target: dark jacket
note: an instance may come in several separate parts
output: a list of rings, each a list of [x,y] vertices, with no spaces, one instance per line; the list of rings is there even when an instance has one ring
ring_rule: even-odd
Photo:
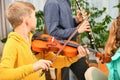
[[[77,24],[76,25],[75,20],[72,15],[70,1],[68,0],[47,0],[45,5],[44,8],[44,14],[45,22],[47,33],[57,38],[58,39],[67,40],[71,34],[72,34],[75,29]],[[73,38],[72,40],[76,40],[76,36],[79,34],[77,32],[76,34]]]

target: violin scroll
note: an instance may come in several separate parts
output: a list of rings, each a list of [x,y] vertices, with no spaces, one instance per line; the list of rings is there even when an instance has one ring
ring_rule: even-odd
[[[102,53],[98,53],[94,55],[99,58],[102,62],[103,63],[109,63],[111,61],[111,57],[103,54]]]

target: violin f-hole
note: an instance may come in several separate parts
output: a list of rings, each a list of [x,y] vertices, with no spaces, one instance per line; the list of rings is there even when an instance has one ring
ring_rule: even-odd
[[[57,44],[53,43],[55,44],[47,44],[46,43],[47,47],[57,46]]]

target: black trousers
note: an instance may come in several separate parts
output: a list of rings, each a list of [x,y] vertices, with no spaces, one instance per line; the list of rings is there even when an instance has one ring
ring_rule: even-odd
[[[84,57],[80,59],[76,62],[71,65],[70,68],[77,78],[79,80],[85,80],[84,74],[86,70],[87,70],[89,66],[88,65],[86,62],[86,58]],[[63,68],[62,71],[62,80],[70,80],[69,77],[69,68]]]

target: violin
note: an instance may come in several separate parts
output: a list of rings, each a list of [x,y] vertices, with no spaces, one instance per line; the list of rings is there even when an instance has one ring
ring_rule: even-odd
[[[35,52],[40,52],[53,51],[55,53],[57,53],[61,47],[62,47],[65,41],[63,40],[57,40],[53,37],[49,35],[45,34],[42,34],[42,35],[38,37],[34,40],[32,42],[32,50]],[[61,54],[69,57],[72,57],[77,55],[77,49],[75,48],[70,47],[72,46],[64,46],[66,47],[62,50]]]
[[[57,53],[59,50],[64,44],[65,42],[66,44],[66,40],[58,40],[51,36],[47,34],[43,34],[35,38],[32,42],[32,50],[35,52],[47,52],[45,51],[49,52],[47,51],[54,51],[52,52]],[[80,46],[77,42],[73,41],[69,41],[60,54],[70,57],[73,57],[77,55],[78,54],[77,47]],[[98,51],[91,48],[87,48],[89,51],[95,53],[95,56],[99,58],[101,60],[106,63],[106,62],[110,62],[111,61],[111,57],[107,56],[106,56],[103,54],[99,52]],[[84,48],[86,48],[85,46]]]

